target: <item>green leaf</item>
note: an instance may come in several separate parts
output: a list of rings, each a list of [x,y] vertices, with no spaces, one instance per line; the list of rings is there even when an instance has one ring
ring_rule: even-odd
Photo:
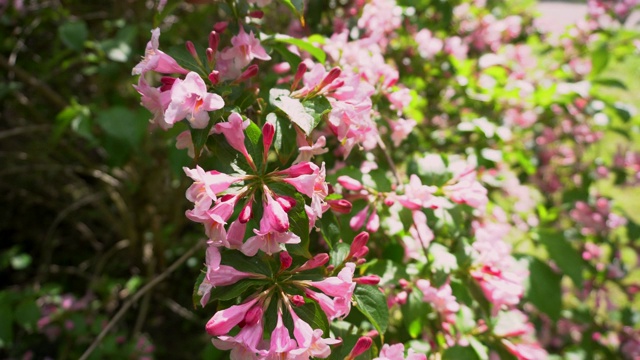
[[[133,148],[137,147],[141,142],[148,126],[147,116],[142,111],[133,111],[121,106],[115,106],[100,112],[96,120],[98,124],[107,135],[116,139],[124,142],[129,146]]]
[[[68,47],[73,50],[80,52],[84,49],[84,43],[88,37],[88,31],[86,23],[83,21],[74,21],[70,22],[66,22],[58,28],[58,35],[62,42]]]
[[[529,264],[529,285],[525,295],[525,298],[556,322],[559,319],[562,306],[561,292],[561,275],[556,273],[546,264],[537,258],[531,257],[525,257]]]
[[[582,258],[576,250],[571,245],[562,234],[551,229],[542,229],[538,232],[540,242],[546,247],[552,260],[559,266],[562,271],[570,277],[575,285],[579,288],[582,288],[583,282],[583,269],[585,264]]]
[[[331,211],[327,211],[320,220],[321,230],[322,235],[328,246],[330,250],[334,248],[332,247],[339,242],[341,238],[340,224],[333,213]]]
[[[318,126],[323,119],[328,115],[332,108],[330,102],[323,96],[317,96],[310,99],[303,101],[302,104],[307,114],[311,115],[313,119],[313,123],[311,129],[306,135],[310,135],[311,130]]]
[[[289,163],[292,156],[297,153],[298,149],[296,141],[292,141],[297,135],[293,124],[285,118],[274,113],[267,114],[267,121],[274,121],[276,129],[274,139],[274,148],[278,156],[278,159],[282,165],[286,165]]]
[[[592,81],[594,83],[600,85],[617,88],[624,90],[628,90],[627,86],[621,80],[610,78],[602,78],[600,79],[596,79]]]
[[[246,279],[238,282],[234,284],[227,286],[220,286],[215,288],[211,290],[210,300],[217,300],[224,301],[233,299],[239,296],[249,289],[254,288],[256,292],[261,286],[268,284],[268,282],[264,280],[254,279]]]
[[[330,253],[330,265],[337,266],[339,266],[350,252],[350,245],[345,243],[339,242],[333,249]]]
[[[443,351],[441,359],[444,360],[481,360],[476,351],[473,347],[465,347],[457,345],[452,347],[448,348]]]
[[[599,47],[592,52],[591,61],[592,65],[591,76],[596,76],[602,72],[606,67],[609,61],[610,52],[606,43],[602,43]]]
[[[324,64],[326,60],[326,53],[318,46],[307,40],[300,39],[280,34],[277,34],[272,40],[283,43],[291,44],[297,46],[299,49],[307,52],[316,59],[319,63]]]
[[[13,325],[14,313],[12,307],[12,300],[9,292],[5,291],[0,293],[0,319],[2,319],[0,322],[0,349],[7,348],[11,346],[13,342]]]
[[[329,331],[329,325],[328,320],[326,315],[319,306],[315,302],[311,302],[295,308],[295,312],[300,318],[306,322],[314,329],[321,329],[328,337]]]
[[[30,298],[26,298],[18,304],[15,310],[15,314],[14,314],[16,322],[28,331],[32,331],[36,329],[37,322],[41,315],[40,310],[36,303],[34,299]]]
[[[198,159],[202,151],[202,149],[205,145],[209,136],[209,133],[214,123],[210,121],[208,125],[203,129],[198,129],[190,128],[190,132],[194,148],[195,159]]]
[[[428,308],[427,304],[423,301],[421,292],[415,289],[408,296],[406,304],[401,307],[403,323],[409,334],[413,339],[417,338],[422,332],[423,322],[426,318]]]
[[[221,258],[221,264],[231,266],[242,271],[253,273],[262,274],[268,277],[272,276],[271,269],[268,264],[257,256],[249,257],[236,250],[223,251]]]
[[[371,323],[376,329],[382,337],[386,330],[388,325],[389,315],[389,311],[385,295],[375,286],[359,286],[356,287],[353,296],[356,302],[356,306],[360,311]]]
[[[199,290],[200,286],[204,280],[206,275],[206,268],[202,271],[201,271],[196,280],[194,284],[194,287],[192,293],[192,300],[194,309],[197,309],[200,304],[200,301],[203,295],[204,294],[201,294]]]
[[[279,53],[282,57],[291,67],[295,71],[299,65],[301,61],[300,57],[289,50],[287,48],[284,43],[277,43],[272,45],[272,48]]]
[[[245,130],[245,145],[254,162],[258,169],[261,167],[263,154],[262,133],[261,129],[254,122],[250,120],[249,125]]]

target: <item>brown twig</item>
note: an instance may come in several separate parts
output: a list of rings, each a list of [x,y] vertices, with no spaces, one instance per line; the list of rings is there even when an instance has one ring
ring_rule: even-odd
[[[205,242],[198,242],[165,270],[163,273],[159,274],[127,300],[120,309],[113,317],[83,354],[80,358],[80,360],[86,360],[97,347],[108,333],[122,317],[131,306],[151,289],[164,280],[198,250],[204,246]]]

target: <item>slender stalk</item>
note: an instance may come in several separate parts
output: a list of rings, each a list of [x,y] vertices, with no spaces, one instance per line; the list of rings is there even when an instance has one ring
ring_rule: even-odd
[[[203,247],[204,242],[198,242],[165,270],[163,273],[159,274],[127,300],[120,309],[113,317],[83,354],[80,358],[80,360],[86,360],[98,346],[111,329],[112,329],[132,305],[151,289],[164,280],[181,265],[185,262],[198,250]]]

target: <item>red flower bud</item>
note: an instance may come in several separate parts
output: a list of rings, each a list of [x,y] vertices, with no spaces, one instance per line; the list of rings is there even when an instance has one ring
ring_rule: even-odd
[[[346,214],[350,213],[352,209],[352,204],[347,200],[343,199],[339,199],[337,200],[328,200],[327,202],[331,208],[333,210],[337,212],[342,214]]]
[[[208,76],[209,79],[214,86],[220,82],[220,78],[219,71],[215,70],[213,70]]]
[[[354,359],[365,352],[371,347],[372,343],[372,339],[369,337],[363,336],[358,339],[354,347],[349,354],[345,359],[352,360]]]
[[[241,211],[238,217],[238,221],[241,223],[245,224],[246,223],[251,219],[252,215],[252,205],[253,199],[251,199]]]
[[[303,296],[299,295],[294,295],[290,297],[290,301],[291,301],[293,305],[298,307],[304,305],[305,303]]]
[[[258,19],[262,19],[264,15],[264,12],[260,10],[253,10],[255,11],[251,11],[248,15],[249,17]]]
[[[366,245],[369,239],[369,234],[366,232],[362,232],[356,236],[353,241],[351,245],[349,254],[348,254],[347,258],[351,258],[357,253],[361,252],[363,247]]]
[[[325,253],[320,253],[315,256],[311,259],[306,262],[295,271],[304,271],[316,268],[325,264],[329,261],[329,255]]]
[[[266,158],[268,152],[272,144],[275,133],[275,128],[273,124],[269,122],[266,122],[263,127],[262,129],[263,139],[264,157]]]
[[[361,277],[357,278],[353,278],[353,282],[363,285],[375,285],[379,284],[380,280],[381,280],[379,276],[375,275],[368,275]]]
[[[275,199],[282,207],[285,212],[289,212],[296,204],[296,200],[293,198],[288,196],[282,195],[280,196],[279,196]]]
[[[228,23],[229,22],[223,21],[219,22],[217,22],[213,27],[214,30],[219,33],[222,33],[227,29]]]
[[[191,55],[194,59],[199,59],[198,56],[197,52],[193,43],[194,42],[188,41],[187,40],[185,44],[187,49]]]
[[[292,264],[293,260],[289,253],[285,251],[281,252],[280,252],[279,256],[280,262],[280,270],[285,270],[289,268]]]

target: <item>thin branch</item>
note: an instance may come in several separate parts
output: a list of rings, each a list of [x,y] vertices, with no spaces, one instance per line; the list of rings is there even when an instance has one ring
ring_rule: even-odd
[[[0,56],[0,67],[5,68],[7,71],[12,72],[22,81],[39,91],[42,95],[59,108],[62,109],[67,106],[67,101],[45,83],[33,76],[23,69],[11,64],[8,59],[1,55]]]
[[[102,341],[108,333],[117,323],[134,303],[151,289],[164,280],[198,250],[203,247],[204,243],[200,241],[186,252],[162,273],[158,275],[127,300],[120,309],[113,317],[83,354],[80,358],[80,360],[86,360]]]

